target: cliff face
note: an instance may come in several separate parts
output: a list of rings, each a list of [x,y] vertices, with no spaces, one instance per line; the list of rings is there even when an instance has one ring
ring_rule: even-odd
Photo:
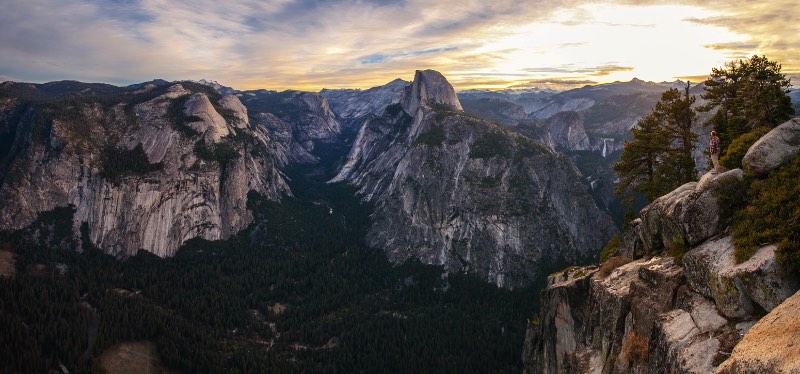
[[[498,285],[508,287],[523,285],[538,274],[537,266],[544,261],[568,261],[591,256],[614,231],[610,218],[597,209],[569,162],[539,143],[508,131],[488,122],[465,115],[451,86],[438,72],[418,71],[413,83],[407,87],[399,103],[389,106],[378,116],[368,119],[359,132],[346,162],[332,182],[347,182],[359,187],[359,192],[376,207],[367,239],[370,245],[384,249],[395,263],[414,257],[426,263],[443,265],[450,271],[472,271]]]
[[[316,142],[329,143],[336,141],[342,130],[341,125],[332,111],[326,98],[317,93],[293,91],[278,92],[263,90],[242,92],[239,96],[243,104],[252,115],[255,127],[266,128],[268,132],[274,135],[274,140],[278,143],[271,146],[275,152],[275,156],[281,160],[282,166],[290,162],[313,163],[319,160],[313,154]]]
[[[323,90],[319,93],[330,102],[331,109],[339,118],[346,119],[358,119],[373,114],[379,114],[388,106],[398,102],[402,96],[405,89],[410,83],[399,79],[397,79],[387,84],[365,90],[342,89],[338,90]]]
[[[3,111],[12,114],[3,118],[3,127],[13,134],[13,143],[4,157],[0,190],[0,229],[20,229],[34,221],[38,213],[69,205],[75,205],[74,230],[77,236],[82,223],[86,223],[91,242],[106,251],[123,257],[144,249],[160,256],[170,256],[189,238],[224,239],[248,225],[253,218],[246,208],[247,193],[252,190],[275,200],[290,191],[269,154],[270,134],[264,129],[251,126],[246,110],[235,96],[225,96],[189,83],[146,86],[138,90],[124,89],[109,95],[83,95],[67,92],[69,99],[44,98],[35,86],[20,87],[13,83],[4,86]]]
[[[590,149],[589,139],[587,136],[583,126],[583,119],[580,113],[570,111],[560,112],[550,117],[546,122],[550,129],[557,150],[564,151],[578,151]]]
[[[622,246],[613,257],[600,266],[571,268],[550,276],[542,296],[540,318],[529,323],[523,356],[527,373],[749,373],[796,372],[800,369],[796,355],[792,355],[797,328],[793,308],[797,301],[798,281],[778,271],[774,245],[763,246],[747,261],[737,264],[734,258],[734,247],[721,218],[725,192],[742,188],[743,171],[737,169],[715,175],[707,174],[698,182],[687,183],[645,207],[627,232]],[[745,159],[751,164],[761,165],[765,155],[756,154],[761,148],[753,146]],[[786,131],[791,122],[767,135],[765,140]],[[677,254],[686,250],[679,262],[666,253]],[[777,167],[782,162],[773,162],[771,168]]]

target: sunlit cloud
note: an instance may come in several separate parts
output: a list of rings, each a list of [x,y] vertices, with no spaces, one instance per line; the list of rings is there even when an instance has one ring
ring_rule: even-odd
[[[685,76],[700,76],[728,60],[758,53],[780,61],[788,73],[800,74],[800,11],[795,1],[735,2],[619,0],[601,3],[585,0],[498,1],[460,0],[425,1],[419,0],[374,1],[352,0],[197,1],[185,2],[161,0],[6,0],[0,18],[0,75],[36,82],[65,79],[128,84],[158,78],[171,80],[207,78],[240,89],[268,88],[275,89],[368,88],[399,78],[411,80],[416,69],[435,69],[443,72],[458,89],[503,87],[560,82],[604,82],[637,78],[659,81]]]
[[[558,90],[575,88],[587,85],[593,85],[599,82],[592,80],[559,79],[555,78],[556,79],[543,79],[530,81],[522,83],[518,83],[508,87],[511,89],[520,89],[543,88],[555,89]]]
[[[575,74],[600,77],[601,76],[606,76],[616,72],[634,71],[634,67],[626,66],[621,66],[613,64],[609,64],[592,67],[582,67],[571,64],[554,67],[526,68],[525,71],[533,73],[544,74],[554,73],[559,74],[568,74],[575,75]]]

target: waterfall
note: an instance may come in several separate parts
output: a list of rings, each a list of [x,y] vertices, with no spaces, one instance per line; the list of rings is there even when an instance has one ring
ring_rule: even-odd
[[[611,142],[611,143],[613,147],[613,143],[614,139],[610,138],[604,138],[602,139],[603,143],[602,152],[602,157],[607,157],[607,156],[610,152],[608,143]]]

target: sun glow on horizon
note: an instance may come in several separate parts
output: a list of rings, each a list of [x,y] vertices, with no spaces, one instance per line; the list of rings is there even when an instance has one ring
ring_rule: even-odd
[[[0,80],[42,82],[68,79],[124,85],[159,78],[170,80],[214,80],[238,89],[293,89],[316,91],[325,88],[371,88],[397,79],[412,80],[415,70],[434,69],[442,72],[458,90],[477,88],[499,89],[511,86],[557,87],[631,80],[668,81],[683,77],[701,77],[730,60],[762,54],[782,64],[786,74],[800,74],[800,4],[795,0],[756,0],[745,3],[712,0],[708,2],[652,0],[576,0],[567,2],[496,0],[492,2],[449,0],[314,1],[304,0],[206,2],[204,7],[181,2],[73,0],[8,0],[0,17]]]
[[[732,43],[746,38],[724,28],[694,23],[687,17],[712,17],[718,14],[702,8],[689,6],[634,6],[593,4],[558,12],[545,22],[537,22],[508,29],[498,28],[497,32],[506,36],[487,43],[479,49],[481,53],[503,56],[503,60],[484,70],[489,74],[482,76],[496,81],[501,76],[513,85],[529,81],[561,79],[602,83],[629,80],[635,78],[651,81],[671,81],[681,77],[708,74],[712,67],[719,66],[730,59],[725,51],[706,48],[710,44]],[[463,80],[458,89],[481,87],[481,81],[473,78],[474,84]],[[492,88],[502,88],[501,83]]]

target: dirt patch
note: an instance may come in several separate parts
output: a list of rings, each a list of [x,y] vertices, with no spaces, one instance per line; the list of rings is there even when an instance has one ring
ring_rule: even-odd
[[[16,270],[15,266],[14,253],[10,251],[6,250],[0,250],[0,276],[11,277],[15,274]]]
[[[268,307],[269,311],[275,315],[279,315],[286,311],[287,307],[286,305],[279,303],[272,304],[274,305]]]
[[[141,341],[137,342],[124,342],[111,347],[102,354],[99,358],[101,369],[109,374],[134,374],[173,373],[175,372],[164,368],[159,357],[154,343],[147,341]]]

